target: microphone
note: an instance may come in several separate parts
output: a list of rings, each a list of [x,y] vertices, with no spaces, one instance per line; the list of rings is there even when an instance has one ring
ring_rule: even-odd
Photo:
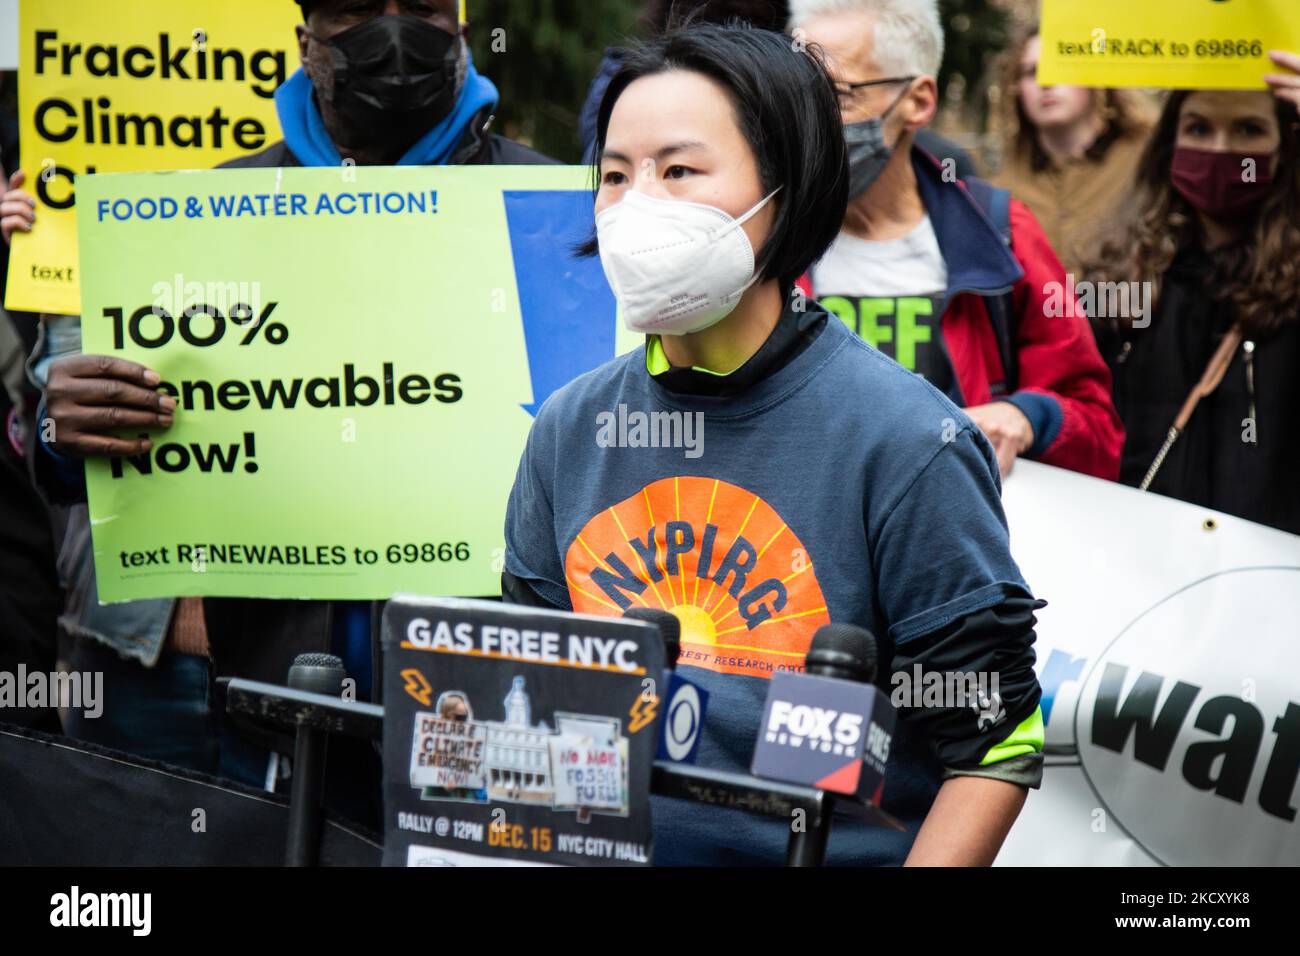
[[[806,659],[806,673],[817,676],[868,683],[874,683],[877,670],[877,646],[873,635],[866,629],[850,624],[830,623],[822,626],[815,632]]]
[[[883,792],[885,770],[896,715],[887,695],[871,683],[877,674],[877,642],[869,630],[842,622],[821,626],[813,636],[805,661],[806,673],[776,672],[772,678],[751,768],[754,775],[818,788],[878,806]]]
[[[291,804],[286,853],[286,866],[307,867],[316,865],[319,846],[328,734],[324,730],[300,723],[297,729],[292,769]],[[346,672],[340,657],[324,653],[305,653],[297,656],[288,672],[287,685],[295,690],[337,697],[341,695]]]
[[[341,696],[346,673],[342,660],[335,655],[324,653],[304,653],[297,656],[288,673],[287,685],[292,689],[332,696]]]
[[[695,764],[709,696],[707,691],[675,672],[681,649],[681,621],[670,612],[656,608],[637,607],[625,611],[624,618],[643,621],[658,628],[664,645],[666,666],[663,681],[665,706],[659,722],[658,748],[656,759],[679,763]]]

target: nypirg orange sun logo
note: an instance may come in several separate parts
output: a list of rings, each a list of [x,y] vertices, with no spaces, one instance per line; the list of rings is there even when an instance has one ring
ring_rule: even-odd
[[[831,620],[811,562],[794,533],[770,506],[750,491],[717,479],[693,476],[660,479],[623,501],[593,516],[569,547],[566,557],[566,576],[574,611],[615,616],[634,606],[666,609],[680,619],[682,630],[682,663],[724,673],[768,677],[776,669],[801,669],[814,630]]]

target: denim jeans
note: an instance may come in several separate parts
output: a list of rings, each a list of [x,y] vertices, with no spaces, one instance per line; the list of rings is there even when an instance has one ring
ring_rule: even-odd
[[[67,714],[64,728],[68,736],[146,758],[259,787],[263,786],[270,753],[236,736],[211,709],[210,663],[205,657],[164,653],[155,667],[148,668],[91,639],[75,639],[68,667],[75,672],[103,672],[102,712],[98,718],[88,718],[79,710]]]

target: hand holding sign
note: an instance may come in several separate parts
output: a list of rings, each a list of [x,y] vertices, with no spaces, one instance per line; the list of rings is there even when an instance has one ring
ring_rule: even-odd
[[[171,427],[176,401],[153,388],[161,381],[157,373],[133,361],[102,355],[75,355],[58,360],[51,367],[46,394],[48,417],[54,424],[50,445],[59,453],[82,457],[139,455],[153,447],[149,439],[116,437],[111,433],[123,429]]]
[[[30,232],[35,219],[35,198],[20,188],[25,184],[26,174],[22,169],[15,171],[9,180],[7,190],[0,199],[0,228],[5,244],[9,244],[14,231]]]
[[[1264,80],[1277,98],[1286,100],[1300,108],[1300,54],[1283,51],[1271,51],[1268,56],[1272,62],[1292,72],[1288,73],[1270,73],[1265,76]]]

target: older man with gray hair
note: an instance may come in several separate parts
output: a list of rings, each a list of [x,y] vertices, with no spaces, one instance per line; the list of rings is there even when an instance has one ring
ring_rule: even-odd
[[[792,0],[790,28],[796,41],[822,47],[837,82],[849,153],[851,199],[840,237],[800,285],[874,346],[929,381],[963,409],[991,441],[1005,477],[1019,455],[1113,481],[1117,475],[1123,431],[1110,397],[1110,379],[1087,322],[1073,306],[1073,287],[1033,214],[1007,193],[971,176],[960,180],[952,160],[940,161],[916,145],[916,137],[936,115],[944,38],[936,0]]]

